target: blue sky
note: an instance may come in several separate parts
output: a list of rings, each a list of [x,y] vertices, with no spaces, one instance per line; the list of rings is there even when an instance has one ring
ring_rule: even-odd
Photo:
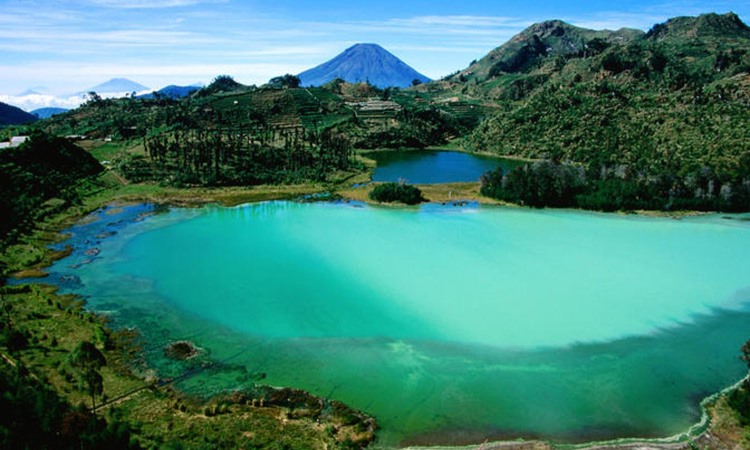
[[[218,74],[229,74],[245,84],[262,84],[275,75],[299,72],[326,61],[356,42],[377,42],[429,77],[436,78],[466,67],[471,60],[482,56],[532,23],[548,19],[559,18],[580,26],[599,28],[631,27],[645,29],[672,16],[734,11],[747,22],[750,17],[750,1],[673,1],[655,2],[627,0],[561,2],[544,0],[528,1],[508,1],[436,0],[430,1],[384,0],[373,2],[319,0],[315,1],[164,0],[0,0],[0,94],[15,95],[30,88],[47,93],[66,94],[81,91],[114,77],[126,77],[155,89],[168,84],[190,84],[209,81]]]

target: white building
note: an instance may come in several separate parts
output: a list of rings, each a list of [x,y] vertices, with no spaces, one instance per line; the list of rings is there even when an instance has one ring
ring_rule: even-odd
[[[24,143],[24,142],[28,140],[28,136],[15,136],[11,138],[10,143],[10,147],[17,147]]]

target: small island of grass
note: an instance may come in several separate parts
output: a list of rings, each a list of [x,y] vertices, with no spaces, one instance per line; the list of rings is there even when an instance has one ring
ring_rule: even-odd
[[[414,186],[403,183],[390,182],[378,185],[368,194],[371,200],[379,202],[388,203],[399,202],[408,205],[417,205],[425,200],[420,189]]]

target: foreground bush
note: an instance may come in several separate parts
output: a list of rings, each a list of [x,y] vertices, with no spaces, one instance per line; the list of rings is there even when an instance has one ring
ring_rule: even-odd
[[[401,183],[395,183],[391,182],[378,185],[370,192],[369,197],[374,201],[390,203],[393,202],[400,202],[409,205],[413,205],[421,203],[424,199],[421,190],[417,187]]]

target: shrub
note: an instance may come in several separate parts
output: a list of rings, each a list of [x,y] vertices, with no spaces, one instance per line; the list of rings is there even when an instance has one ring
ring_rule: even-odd
[[[424,199],[421,190],[414,186],[408,185],[404,183],[395,183],[391,182],[378,185],[370,192],[369,197],[374,201],[390,203],[393,202],[400,202],[409,205],[413,205],[421,203]]]

